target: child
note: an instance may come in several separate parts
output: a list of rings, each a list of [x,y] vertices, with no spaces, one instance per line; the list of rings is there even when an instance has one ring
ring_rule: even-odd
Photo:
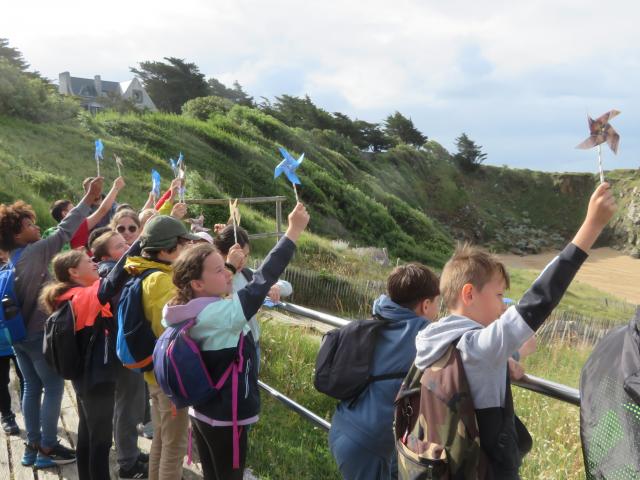
[[[71,238],[69,243],[71,249],[80,249],[88,247],[90,232],[109,214],[116,200],[118,193],[124,188],[125,184],[123,177],[118,177],[114,182],[112,188],[96,210],[88,217],[85,220]],[[55,221],[59,223],[74,207],[73,203],[68,200],[58,200],[53,205],[51,209],[51,214]],[[48,228],[41,237],[46,238],[54,232],[57,227]]]
[[[391,478],[395,465],[395,443],[393,435],[394,401],[403,377],[374,381],[361,393],[352,405],[351,400],[339,402],[332,420],[329,441],[330,448],[344,479],[374,479]],[[373,304],[373,314],[389,322],[388,326],[382,327],[377,338],[371,370],[371,375],[381,375],[399,372],[408,372],[415,357],[415,338],[419,331],[437,318],[439,303],[438,277],[426,267],[420,264],[409,264],[393,269],[387,280],[387,294],[379,297]]]
[[[253,271],[247,267],[248,259],[251,251],[248,234],[245,229],[236,226],[235,233],[233,224],[219,228],[214,243],[215,246],[224,259],[231,267],[234,274],[233,279],[233,283],[234,291],[238,291],[249,283],[253,276]],[[278,280],[269,291],[268,296],[273,302],[278,303],[282,297],[286,297],[292,294],[292,288],[289,282],[282,280]],[[251,330],[256,347],[257,355],[257,368],[259,371],[260,363],[260,328],[255,314],[249,321],[249,326]],[[228,255],[237,238],[237,244],[242,247],[242,255],[237,254],[229,260]]]
[[[482,450],[488,459],[489,479],[519,479],[518,471],[523,455],[523,438],[517,434],[516,419],[513,413],[510,386],[507,376],[507,360],[532,336],[557,305],[580,267],[587,257],[587,253],[613,214],[615,205],[609,185],[604,183],[597,187],[590,200],[585,220],[572,241],[544,270],[518,303],[503,312],[503,295],[509,284],[509,277],[504,266],[491,255],[477,248],[466,246],[459,248],[445,266],[441,276],[440,287],[443,299],[451,314],[421,331],[416,339],[417,353],[416,368],[424,369],[439,359],[453,342],[459,351],[474,405]]]
[[[138,215],[134,210],[126,209],[116,213],[113,218],[110,225],[113,231],[120,233],[124,238],[128,246],[130,246],[137,240],[141,232],[141,227]]]
[[[76,396],[79,418],[76,450],[79,480],[109,480],[109,452],[112,441],[112,433],[115,381],[115,340],[116,328],[109,304],[103,307],[98,300],[97,293],[99,285],[97,266],[84,252],[72,250],[58,255],[51,262],[56,280],[44,288],[41,295],[41,303],[49,314],[60,308],[65,301],[71,301],[75,322],[76,338],[83,363],[82,369],[83,373],[72,381]]]
[[[198,322],[190,329],[190,335],[199,347],[212,379],[216,382],[238,354],[243,360],[241,378],[237,383],[237,423],[233,423],[232,380],[228,379],[217,396],[212,400],[189,410],[205,478],[223,480],[242,479],[247,449],[247,432],[245,426],[257,422],[260,402],[257,381],[255,345],[247,322],[258,311],[271,287],[282,273],[293,256],[296,242],[309,221],[309,216],[302,204],[298,203],[289,216],[288,230],[255,273],[252,282],[233,294],[232,273],[226,268],[224,258],[209,244],[199,244],[184,252],[175,263],[173,279],[177,291],[175,296],[163,310],[163,324],[172,324],[196,317]],[[233,260],[236,253],[243,252],[239,244],[231,248],[229,255]],[[241,467],[233,469],[234,459]],[[238,347],[240,341],[243,345],[240,352]]]
[[[171,277],[173,269],[172,264],[188,243],[199,239],[187,231],[182,222],[170,216],[158,215],[147,222],[138,242],[123,256],[110,273],[105,284],[111,291],[101,291],[101,299],[111,299],[117,292],[118,286],[122,288],[122,269],[134,276],[142,274],[145,270],[157,269],[142,281],[142,300],[145,319],[149,322],[156,338],[165,330],[161,323],[163,306],[175,295],[175,289]],[[158,386],[152,370],[144,373],[144,377],[149,389],[152,403],[151,413],[154,431],[149,461],[149,476],[150,480],[163,479],[180,479],[182,472],[182,462],[187,450],[187,439],[188,417],[186,409],[175,409],[169,399]],[[134,254],[141,248],[141,255]]]
[[[57,426],[65,381],[47,365],[42,350],[44,325],[47,315],[40,307],[38,299],[42,286],[50,277],[48,268],[51,260],[69,240],[90,212],[90,206],[101,197],[103,179],[99,177],[91,182],[87,189],[87,193],[80,203],[66,215],[54,233],[46,239],[41,239],[40,230],[35,223],[35,214],[32,208],[21,200],[10,205],[0,205],[0,249],[12,252],[22,248],[22,254],[16,265],[15,289],[27,330],[27,337],[14,345],[14,350],[25,381],[25,389],[22,403],[27,439],[22,465],[46,468],[75,461],[75,452],[59,444],[57,440]]]

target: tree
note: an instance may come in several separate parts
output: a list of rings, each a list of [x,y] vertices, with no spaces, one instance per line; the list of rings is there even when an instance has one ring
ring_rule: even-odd
[[[378,123],[372,123],[361,120],[356,120],[355,123],[362,136],[362,143],[357,146],[364,150],[370,150],[374,152],[379,152],[387,150],[398,144],[396,140],[385,133],[385,132]]]
[[[22,53],[15,48],[9,46],[9,41],[5,38],[0,38],[0,58],[4,58],[12,65],[16,67],[20,70],[24,72],[29,68],[29,65],[23,57]]]
[[[328,129],[334,129],[334,119],[328,112],[316,106],[307,94],[304,98],[287,95],[283,95],[275,98],[275,102],[272,103],[267,100],[259,106],[266,113],[276,118],[290,127],[296,127],[311,130],[315,128],[323,130]]]
[[[225,114],[230,111],[234,104],[230,100],[216,96],[207,96],[190,100],[182,106],[182,114],[185,116],[199,119],[205,121],[213,114]]]
[[[419,148],[426,142],[427,136],[423,135],[414,125],[411,119],[404,116],[399,112],[397,111],[392,115],[388,116],[385,121],[385,133],[391,137],[395,138],[400,143],[412,145]]]
[[[461,170],[469,172],[477,170],[488,155],[481,151],[482,147],[478,145],[463,132],[456,140],[455,143],[458,151],[454,156],[454,161]]]
[[[226,99],[239,105],[250,107],[254,107],[255,105],[252,97],[245,92],[240,84],[236,80],[233,84],[233,88],[229,88],[212,76],[207,82],[209,90],[209,95]]]
[[[205,77],[199,70],[198,66],[193,63],[188,63],[183,59],[172,57],[165,57],[166,63],[157,61],[147,61],[139,63],[139,68],[130,68],[131,72],[140,78],[145,88],[157,107],[162,110],[175,113],[180,113],[182,105],[187,101],[191,99],[208,95],[209,89]]]

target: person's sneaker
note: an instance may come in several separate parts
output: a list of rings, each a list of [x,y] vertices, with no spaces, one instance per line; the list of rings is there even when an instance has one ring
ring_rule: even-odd
[[[10,414],[5,416],[0,419],[0,423],[4,432],[8,435],[17,435],[21,432],[15,420],[15,414]]]
[[[58,464],[53,461],[50,457],[38,451],[37,457],[33,465],[34,469],[43,469],[57,467]]]
[[[130,469],[126,470],[120,468],[119,473],[119,478],[126,479],[144,479],[148,478],[148,464],[144,463],[140,461],[136,461],[136,462]]]
[[[147,464],[149,463],[149,456],[148,454],[141,451],[140,451],[137,459],[139,462]]]
[[[154,431],[153,424],[152,422],[148,422],[143,426],[142,431],[142,436],[148,439],[153,439]]]
[[[67,448],[59,443],[57,443],[51,450],[45,453],[42,449],[38,452],[38,457],[35,464],[36,468],[47,468],[51,465],[48,465],[47,459],[55,465],[63,465],[75,462],[76,460],[76,455],[75,450]],[[38,466],[38,461],[42,459],[41,464],[46,466]]]
[[[25,449],[23,456],[20,463],[24,466],[31,466],[35,463],[38,452],[38,448],[28,443],[24,443]]]

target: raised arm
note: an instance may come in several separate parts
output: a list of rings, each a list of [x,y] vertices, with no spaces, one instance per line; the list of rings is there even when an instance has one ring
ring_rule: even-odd
[[[111,209],[115,201],[120,190],[124,189],[125,183],[123,177],[118,177],[114,182],[112,187],[96,211],[87,218],[88,226],[89,231],[93,229],[108,213]]]

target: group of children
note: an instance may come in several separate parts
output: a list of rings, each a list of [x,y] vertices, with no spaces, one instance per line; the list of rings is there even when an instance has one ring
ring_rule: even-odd
[[[22,405],[27,437],[22,465],[44,468],[77,460],[79,479],[109,479],[109,451],[114,437],[120,478],[181,479],[190,423],[206,479],[241,479],[245,468],[248,426],[258,421],[260,402],[257,381],[260,363],[259,328],[255,315],[268,295],[275,301],[291,292],[291,285],[278,280],[295,252],[295,244],[310,218],[301,202],[290,212],[288,229],[256,272],[245,268],[250,247],[246,232],[237,226],[216,226],[216,240],[191,233],[182,221],[187,206],[176,201],[179,180],[158,200],[151,196],[141,212],[115,202],[125,180],[118,178],[107,196],[102,195],[103,178],[91,178],[84,183],[85,195],[76,206],[64,199],[53,204],[52,214],[60,223],[41,237],[33,209],[22,201],[0,206],[0,247],[15,264],[15,289],[28,333],[25,339],[12,345],[24,382]],[[506,309],[503,300],[510,279],[504,265],[479,248],[466,246],[455,251],[439,278],[425,266],[413,263],[396,268],[388,277],[387,292],[373,304],[373,313],[387,321],[376,341],[371,374],[375,376],[433,365],[453,343],[458,351],[466,372],[487,464],[487,478],[517,478],[521,459],[525,452],[512,408],[508,371],[514,355],[543,323],[560,299],[616,207],[608,184],[599,185],[591,198],[585,221],[573,240],[544,271],[518,303]],[[218,396],[188,409],[177,409],[149,370],[142,375],[124,367],[116,355],[118,299],[128,278],[141,277],[143,314],[157,338],[167,327],[195,318],[190,334],[212,379],[222,378],[230,362],[236,362],[241,379],[221,383]],[[328,443],[344,479],[385,479],[397,476],[396,445],[393,432],[394,401],[403,380],[391,378],[370,383],[357,402],[340,402],[333,417]],[[76,452],[61,445],[56,434],[64,381],[47,363],[42,352],[43,328],[48,316],[62,308],[69,301],[76,319],[76,336],[83,358],[82,374],[73,379],[79,414],[78,438]],[[144,421],[145,383],[151,400],[152,445],[149,457],[138,451],[136,426]],[[14,420],[7,433],[16,433],[17,426],[4,396],[0,393],[1,421]],[[441,296],[451,315],[437,321]],[[1,384],[9,367],[1,357],[0,362]]]

